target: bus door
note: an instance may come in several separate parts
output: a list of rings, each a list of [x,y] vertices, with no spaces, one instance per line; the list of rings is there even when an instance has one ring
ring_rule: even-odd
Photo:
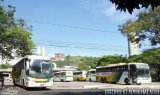
[[[129,65],[128,75],[130,82],[135,83],[133,80],[137,78],[136,73],[137,72],[136,69],[137,69],[135,64],[130,64],[132,65]]]

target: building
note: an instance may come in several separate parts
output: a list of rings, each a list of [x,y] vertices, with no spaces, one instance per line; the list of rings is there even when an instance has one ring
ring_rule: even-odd
[[[128,41],[128,46],[129,52],[129,56],[137,55],[138,54],[137,50],[138,52],[137,47],[137,43],[135,42]]]
[[[0,64],[3,64],[8,63],[12,65],[13,65],[18,62],[21,58],[21,56],[18,56],[16,52],[16,50],[12,50],[12,53],[13,59],[9,59],[5,58],[5,59],[2,58],[2,54],[0,52]],[[32,50],[32,51],[34,55],[38,55],[45,56],[45,47],[43,46],[37,46],[37,47]],[[2,61],[2,59],[3,59],[3,60]]]
[[[43,46],[38,46],[32,50],[33,54],[43,56],[45,56],[45,47]]]
[[[53,59],[55,61],[64,61],[65,59],[65,55],[62,53],[56,53],[52,55],[51,59]]]
[[[138,53],[138,47],[136,42],[133,42],[129,40],[129,37],[128,39],[128,50],[129,56],[137,55]],[[129,34],[135,37],[135,34],[133,33]],[[129,35],[128,34],[128,36],[129,36]]]

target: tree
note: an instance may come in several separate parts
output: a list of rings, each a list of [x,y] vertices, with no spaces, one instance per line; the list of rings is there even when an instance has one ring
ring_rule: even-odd
[[[143,63],[143,58],[142,54],[140,55],[134,55],[129,57],[128,60],[129,63],[136,62]]]
[[[130,36],[129,39],[132,41],[139,43],[139,46],[141,46],[143,41],[147,40],[146,39],[150,41],[151,45],[154,46],[158,44],[160,44],[160,7],[155,8],[152,12],[152,10],[147,11],[149,12],[143,12],[138,14],[138,19],[136,20],[130,20],[128,21],[124,24],[119,26],[119,30],[125,35],[131,34],[133,33],[135,34],[135,38],[134,36]]]
[[[84,70],[88,70],[90,68],[84,63],[79,63],[78,66],[77,70],[79,71]]]
[[[139,9],[143,7],[148,8],[150,5],[153,9],[154,8],[160,5],[160,0],[109,0],[116,5],[117,9],[117,10],[121,10],[122,11],[123,10],[124,11],[128,10],[129,13],[132,13],[134,9]]]
[[[78,67],[77,70],[87,70],[91,68],[95,68],[96,67],[96,63],[98,58],[94,57],[80,56],[66,56],[64,61],[55,61],[55,63],[56,63],[58,67],[63,67],[68,65],[69,66],[73,66]]]
[[[110,64],[123,63],[127,62],[127,58],[120,55],[116,55],[114,56],[108,55],[110,56],[104,56],[100,58],[99,59],[97,62],[97,66],[105,66]]]
[[[7,63],[5,64],[0,64],[0,68],[12,68],[12,65],[11,65]]]
[[[153,74],[155,74],[156,78],[156,80],[160,81],[160,48],[157,48],[153,49],[149,49],[143,52],[142,57],[143,55],[143,62],[148,63],[150,67]]]
[[[6,47],[5,45],[5,51],[6,49],[9,53],[10,50],[10,55],[14,49],[15,51],[16,49],[16,54],[20,56],[24,56],[30,54],[32,54],[31,50],[34,46],[34,45],[31,39],[30,38],[30,34],[31,36],[30,32],[28,32],[20,28],[16,27],[12,27],[10,28],[9,28],[5,31],[7,31],[7,36],[6,34],[7,39],[5,40],[7,45]]]
[[[2,54],[2,58],[13,58],[12,53],[14,51],[20,56],[24,56],[28,54],[31,54],[31,50],[34,46],[34,45],[31,39],[31,27],[27,25],[26,24],[23,19],[16,19],[14,16],[15,10],[16,12],[15,7],[13,7],[9,5],[7,7],[3,7],[1,4],[2,4],[3,0],[0,0],[0,52]]]

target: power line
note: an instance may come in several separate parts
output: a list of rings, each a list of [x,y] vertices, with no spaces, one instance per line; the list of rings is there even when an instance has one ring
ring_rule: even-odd
[[[47,22],[38,21],[28,20],[29,21],[36,23],[46,24],[55,26],[64,27],[78,29],[86,30],[95,31],[109,33],[119,33],[117,32],[113,32],[105,30],[97,29],[90,28],[86,27],[81,27],[68,25],[59,24]]]
[[[126,48],[121,46],[123,45],[119,45],[107,44],[109,45],[105,44],[95,44],[91,43],[93,44],[90,43],[78,42],[73,42],[59,41],[55,40],[51,41],[52,40],[48,41],[50,40],[46,40],[40,39],[42,40],[35,40],[36,42],[43,43],[57,44],[73,45],[77,45],[84,46],[94,46],[98,47],[96,46],[101,47],[109,47],[107,46],[117,47]]]
[[[116,49],[112,48],[112,49],[103,48],[99,47],[101,48],[95,47],[91,47],[77,46],[69,45],[55,44],[46,44],[38,43],[37,45],[51,46],[56,47],[58,47],[67,48],[65,47],[70,48],[78,48],[83,49],[96,50],[101,50],[106,51],[106,50],[119,51],[125,51],[125,52],[129,50],[121,49]]]

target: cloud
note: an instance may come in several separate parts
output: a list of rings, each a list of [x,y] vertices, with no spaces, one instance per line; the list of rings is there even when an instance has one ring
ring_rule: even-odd
[[[135,12],[132,14],[134,15],[132,15],[127,12],[125,12],[117,10],[116,9],[115,5],[108,0],[84,0],[84,3],[85,9],[89,11],[93,14],[97,16],[106,16],[104,17],[113,23],[122,22],[124,22],[132,18],[135,18],[136,16],[136,14],[133,14],[138,12],[137,11],[136,9]]]
[[[116,9],[115,5],[108,1],[107,3],[106,1],[106,5],[102,7],[104,8],[101,10],[100,10],[102,14],[106,16],[106,17],[114,22],[126,22],[124,21],[128,20],[132,18],[135,18],[135,14],[132,15],[127,12],[125,12],[117,10]]]

